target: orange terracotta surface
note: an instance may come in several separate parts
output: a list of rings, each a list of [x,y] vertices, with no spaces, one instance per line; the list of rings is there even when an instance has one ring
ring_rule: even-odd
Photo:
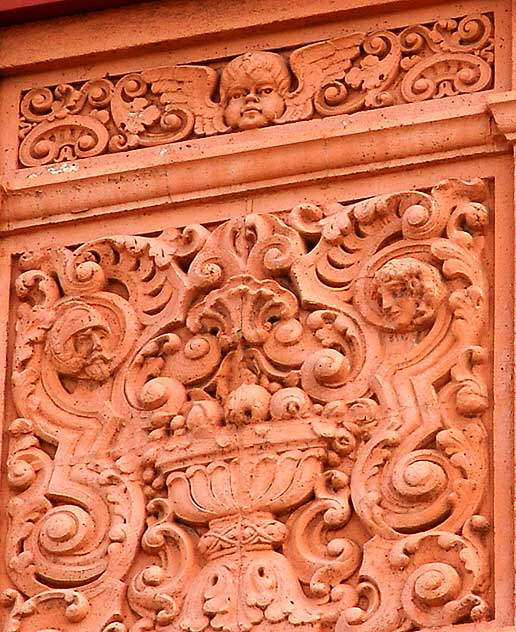
[[[4,632],[394,632],[429,629],[514,630],[514,154],[516,106],[512,36],[516,8],[510,0],[469,0],[459,3],[347,0],[296,3],[160,1],[3,28],[0,43],[2,124],[0,161],[2,452],[0,486],[0,628]]]
[[[53,18],[58,16],[80,14],[89,11],[118,7],[127,5],[140,0],[2,0],[0,7],[0,24],[4,25],[29,22],[46,18]]]

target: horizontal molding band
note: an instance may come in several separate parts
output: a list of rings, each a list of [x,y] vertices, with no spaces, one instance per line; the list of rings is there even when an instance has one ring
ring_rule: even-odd
[[[324,180],[338,175],[350,177],[366,169],[370,172],[447,158],[509,151],[509,144],[494,124],[488,101],[501,97],[486,92],[480,95],[468,95],[430,102],[392,107],[384,110],[366,112],[255,130],[206,139],[198,139],[126,153],[15,171],[4,187],[0,219],[0,230],[7,231],[26,226],[35,226],[70,215],[85,217],[122,212],[135,206],[148,209],[182,201],[251,192],[264,187],[282,187],[315,179]],[[515,112],[516,101],[507,99],[503,106]]]

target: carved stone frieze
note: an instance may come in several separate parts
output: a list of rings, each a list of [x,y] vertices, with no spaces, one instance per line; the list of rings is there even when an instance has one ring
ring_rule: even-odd
[[[328,116],[481,91],[492,87],[494,58],[493,45],[493,22],[491,14],[472,14],[466,16],[396,29],[368,33],[358,32],[279,53],[259,51],[248,52],[222,64],[206,65],[180,65],[146,70],[112,78],[99,78],[81,82],[34,88],[22,94],[20,105],[20,133],[19,162],[21,167],[31,167],[194,138]]]
[[[53,632],[336,631],[387,632],[490,619],[489,555],[491,547],[488,486],[489,442],[484,416],[489,409],[487,315],[490,310],[482,236],[489,219],[485,182],[445,180],[428,192],[408,191],[346,204],[300,204],[287,213],[238,217],[210,226],[194,225],[166,231],[157,237],[112,236],[79,246],[24,253],[19,260],[17,323],[13,357],[12,390],[17,416],[9,425],[7,567],[12,586],[4,587],[3,602],[10,610],[6,632],[36,632],[51,627]],[[411,41],[414,47],[427,31],[419,28]]]

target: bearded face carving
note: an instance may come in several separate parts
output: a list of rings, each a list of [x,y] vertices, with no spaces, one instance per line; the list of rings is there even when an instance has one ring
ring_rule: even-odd
[[[109,339],[111,332],[107,322],[96,309],[83,302],[67,310],[57,319],[52,328],[47,339],[46,350],[58,374],[84,380],[91,380],[97,382],[103,382],[110,376],[112,355],[108,348]]]
[[[92,241],[76,249],[27,256],[16,286],[21,304],[12,379],[17,418],[12,425],[7,477],[14,498],[23,494],[22,502],[10,502],[7,552],[9,575],[22,594],[14,606],[25,611],[30,627],[16,627],[13,613],[8,628],[25,632],[49,629],[47,613],[32,621],[33,599],[63,600],[80,631],[126,632],[139,629],[172,632],[215,632],[222,630],[302,632],[391,632],[488,619],[489,527],[483,515],[489,468],[484,414],[488,406],[485,350],[481,347],[486,321],[487,287],[482,256],[486,190],[482,182],[447,181],[429,193],[414,191],[391,194],[351,204],[299,204],[288,213],[239,216],[208,227],[197,225],[151,237],[116,236]],[[240,58],[221,86],[228,93],[248,80],[246,96],[236,92],[225,116],[234,126],[259,127],[275,121],[286,82],[279,57],[255,53]],[[255,94],[267,69],[272,108]],[[56,456],[42,447],[41,438],[56,445]],[[248,95],[254,109],[236,105]],[[117,612],[105,595],[117,594]]]

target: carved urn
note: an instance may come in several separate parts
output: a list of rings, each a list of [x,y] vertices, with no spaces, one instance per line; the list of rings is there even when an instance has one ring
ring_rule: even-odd
[[[12,492],[6,548],[10,577],[29,599],[11,591],[5,598],[12,607],[9,629],[18,630],[21,619],[53,599],[65,602],[64,618],[81,622],[78,631],[129,632],[300,632],[406,630],[488,618],[488,523],[480,513],[487,483],[488,453],[483,416],[488,406],[486,379],[487,355],[482,345],[489,293],[482,253],[487,216],[485,183],[448,180],[428,192],[395,193],[350,204],[300,204],[287,213],[238,217],[207,227],[196,225],[150,237],[115,236],[87,243],[73,251],[66,248],[22,255],[16,287],[20,309],[13,366],[13,393],[18,416],[11,426],[7,478]],[[92,623],[97,596],[108,590],[131,611],[125,619],[121,608],[101,624]],[[28,632],[46,628],[35,617]]]

